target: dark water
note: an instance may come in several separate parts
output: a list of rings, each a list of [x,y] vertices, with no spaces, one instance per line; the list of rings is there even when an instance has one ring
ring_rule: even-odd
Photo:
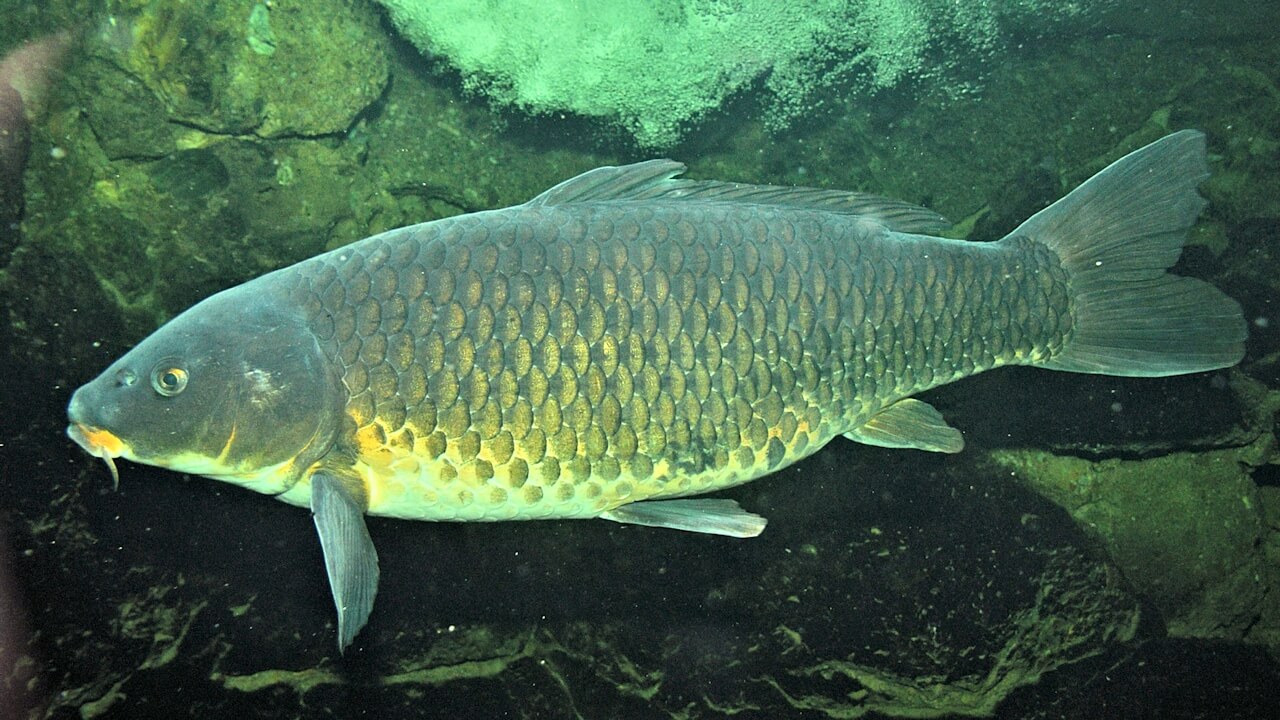
[[[825,16],[760,14],[765,41],[747,34],[749,3],[719,21],[735,33],[689,57],[685,74],[651,85],[701,26],[672,9],[653,13],[661,31],[634,29],[637,44],[653,54],[622,87],[672,92],[670,114],[644,96],[612,96],[619,113],[595,118],[590,103],[511,106],[508,96],[550,76],[528,58],[499,79],[459,68],[439,27],[437,52],[424,56],[378,5],[360,2],[0,3],[0,79],[25,86],[20,114],[0,112],[1,138],[23,138],[1,156],[0,341],[0,717],[253,717],[798,718],[994,716],[1012,718],[1275,718],[1280,665],[1280,486],[1275,441],[1280,205],[1280,11],[1265,2],[1077,5],[1021,4],[964,12],[940,3],[906,3],[917,23],[888,36],[890,14],[851,3],[840,26],[788,58],[777,47]],[[227,485],[121,462],[122,486],[62,435],[69,393],[171,315],[221,288],[390,227],[519,202],[582,169],[661,155],[687,161],[692,177],[865,190],[928,205],[957,222],[955,236],[995,239],[1123,153],[1186,126],[1207,132],[1213,176],[1201,189],[1210,203],[1175,271],[1208,280],[1238,299],[1251,326],[1247,357],[1237,369],[1147,381],[1010,369],[930,392],[927,400],[966,435],[966,452],[948,457],[864,447],[840,439],[798,465],[727,494],[771,521],[763,537],[743,541],[596,522],[433,524],[370,519],[383,575],[373,619],[344,657],[339,655],[321,555],[308,512]],[[33,65],[21,44],[68,32]],[[574,37],[568,15],[546,14],[553,30]],[[688,16],[709,23],[715,6],[691,3]],[[688,83],[712,67],[721,89]]]

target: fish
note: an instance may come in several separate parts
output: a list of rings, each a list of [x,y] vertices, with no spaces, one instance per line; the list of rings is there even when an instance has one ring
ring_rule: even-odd
[[[1206,202],[1196,189],[1208,175],[1204,134],[1184,129],[1131,152],[995,242],[975,242],[935,236],[950,224],[930,209],[869,194],[679,178],[686,166],[668,159],[597,168],[562,182],[523,204],[425,222],[374,235],[214,294],[169,321],[72,394],[67,435],[116,474],[116,458],[222,480],[311,510],[337,615],[338,650],[345,651],[369,618],[378,587],[378,556],[364,521],[367,515],[429,521],[490,521],[588,518],[742,538],[760,535],[767,521],[730,499],[700,496],[761,478],[815,452],[837,436],[872,446],[956,454],[965,440],[919,392],[1009,364],[1117,376],[1155,377],[1218,370],[1240,362],[1247,333],[1240,305],[1208,282],[1169,273]]]

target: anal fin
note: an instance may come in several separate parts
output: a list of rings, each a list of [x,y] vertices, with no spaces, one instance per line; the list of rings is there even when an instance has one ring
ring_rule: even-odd
[[[718,498],[694,498],[690,499],[658,500],[634,502],[603,513],[600,517],[621,523],[674,529],[741,538],[757,536],[762,532],[767,522],[765,518],[742,509],[736,501]]]
[[[907,397],[891,405],[875,415],[862,425],[843,436],[856,442],[887,448],[914,449],[934,452],[957,453],[963,449],[964,441],[960,432],[947,424],[938,411],[927,403]]]
[[[326,569],[338,617],[338,641],[340,653],[345,649],[368,620],[376,595],[379,573],[377,554],[364,521],[363,506],[337,476],[316,473],[311,479],[311,509],[322,547]]]

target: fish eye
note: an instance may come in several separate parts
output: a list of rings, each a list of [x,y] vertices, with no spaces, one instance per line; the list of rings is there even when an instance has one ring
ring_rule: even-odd
[[[151,383],[154,390],[162,396],[170,397],[181,393],[186,387],[188,380],[188,375],[184,368],[162,364],[156,367],[152,372]]]

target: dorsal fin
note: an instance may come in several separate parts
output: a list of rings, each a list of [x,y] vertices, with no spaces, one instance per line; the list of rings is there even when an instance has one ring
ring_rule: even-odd
[[[642,199],[651,196],[644,193],[686,171],[686,165],[672,160],[656,159],[628,165],[600,167],[580,174],[559,183],[529,201],[528,205],[559,205],[597,201]]]
[[[529,201],[529,205],[556,205],[609,200],[636,201],[660,199],[696,202],[738,203],[795,207],[864,217],[897,232],[936,232],[951,225],[944,217],[926,208],[872,194],[823,189],[676,179],[687,168],[681,163],[669,160],[650,160],[630,165],[602,167],[587,172],[560,183]]]

